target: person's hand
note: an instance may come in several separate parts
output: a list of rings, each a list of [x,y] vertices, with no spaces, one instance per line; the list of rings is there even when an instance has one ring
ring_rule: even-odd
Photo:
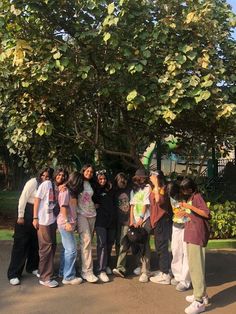
[[[179,205],[180,207],[189,208],[189,204],[185,202],[179,202]]]
[[[24,223],[24,218],[18,218],[17,220],[17,224],[23,225]]]
[[[136,227],[140,227],[143,223],[143,219],[140,217],[136,224]]]
[[[65,225],[65,230],[68,232],[73,232],[73,229],[72,224],[71,224],[67,222]]]
[[[39,226],[38,219],[33,219],[33,222],[32,223],[35,229],[38,230],[39,228]]]
[[[175,213],[175,216],[178,218],[189,217],[189,215],[190,214],[186,213],[187,212],[183,210],[179,210],[179,211]]]
[[[67,189],[66,185],[64,184],[60,185],[58,188],[59,192],[65,192]]]

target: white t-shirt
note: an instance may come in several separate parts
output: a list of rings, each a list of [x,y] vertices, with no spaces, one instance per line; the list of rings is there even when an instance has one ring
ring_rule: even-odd
[[[134,223],[137,223],[140,218],[140,215],[142,215],[142,210],[144,205],[146,205],[147,206],[143,221],[147,220],[150,216],[150,211],[149,207],[150,203],[149,197],[150,193],[150,186],[151,185],[147,184],[144,189],[139,189],[137,192],[131,191],[130,200],[130,205],[134,205],[133,215],[134,217]]]
[[[94,202],[92,201],[92,197],[94,192],[89,182],[88,181],[84,181],[83,188],[84,186],[83,192],[79,194],[78,201],[78,213],[84,216],[89,218],[91,217],[95,217],[96,215],[96,211]]]
[[[55,205],[55,201],[54,196],[52,184],[50,180],[47,180],[42,183],[39,187],[36,193],[36,197],[40,199],[40,202],[38,212],[38,221],[40,225],[49,225],[53,224],[56,220],[56,218],[53,213],[53,209]]]

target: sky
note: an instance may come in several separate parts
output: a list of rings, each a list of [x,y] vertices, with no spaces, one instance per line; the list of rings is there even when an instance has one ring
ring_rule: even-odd
[[[236,0],[227,0],[227,1],[232,7],[233,12],[236,13]],[[234,30],[233,36],[236,40],[236,30]]]
[[[231,5],[234,12],[235,14],[236,12],[236,0],[227,0],[227,2]]]

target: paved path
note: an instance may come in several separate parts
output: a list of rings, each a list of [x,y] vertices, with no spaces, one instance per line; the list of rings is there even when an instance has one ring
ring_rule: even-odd
[[[184,313],[184,308],[188,305],[184,298],[192,291],[184,292],[177,292],[173,286],[158,285],[151,282],[144,284],[138,282],[138,277],[130,276],[127,280],[111,276],[111,282],[104,284],[101,283],[95,284],[84,283],[78,286],[61,286],[54,289],[50,289],[39,285],[36,277],[24,273],[22,280],[22,284],[14,287],[9,284],[5,274],[8,266],[11,248],[11,241],[0,241],[0,314],[68,314],[72,313],[85,314],[118,314],[122,313],[137,314],[180,314]],[[207,277],[208,293],[211,298],[211,302],[207,309],[207,313],[222,314],[236,314],[236,252],[228,251],[207,251]],[[130,255],[128,259],[129,265],[133,262],[132,258]],[[57,251],[56,263],[58,266],[58,253]]]

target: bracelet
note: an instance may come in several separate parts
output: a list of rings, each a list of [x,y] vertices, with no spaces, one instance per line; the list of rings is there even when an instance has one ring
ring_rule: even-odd
[[[33,217],[33,220],[38,220],[38,217]]]
[[[144,215],[142,215],[138,216],[142,219],[144,219]]]
[[[65,223],[68,223],[68,219],[65,219]]]

